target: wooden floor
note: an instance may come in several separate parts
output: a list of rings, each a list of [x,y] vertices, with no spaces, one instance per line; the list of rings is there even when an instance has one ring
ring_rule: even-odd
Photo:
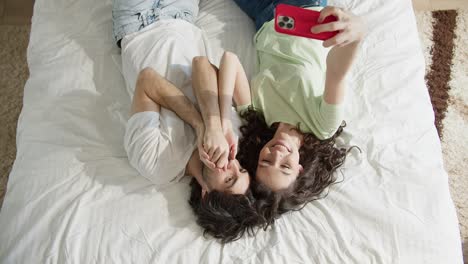
[[[31,19],[32,15],[33,7],[34,0],[0,0],[0,25],[17,25],[30,24]],[[434,10],[455,9],[459,8],[464,9],[468,9],[468,0],[412,0],[415,10]]]

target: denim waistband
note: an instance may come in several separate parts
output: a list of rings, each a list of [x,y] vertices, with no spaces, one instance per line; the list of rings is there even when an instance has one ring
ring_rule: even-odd
[[[152,24],[160,19],[165,19],[169,18],[182,19],[192,23],[198,14],[198,0],[114,0],[113,11],[112,9],[113,25],[113,31],[114,39],[118,46],[119,46],[121,39],[127,35],[138,31]]]
[[[323,7],[327,6],[327,0],[255,0],[234,0],[241,9],[250,17],[254,20],[256,27],[257,32],[262,26],[265,22],[271,21],[274,17],[275,9],[278,4],[285,4],[297,6],[302,7]]]

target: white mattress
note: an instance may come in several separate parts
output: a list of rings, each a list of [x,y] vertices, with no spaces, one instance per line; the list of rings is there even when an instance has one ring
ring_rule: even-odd
[[[187,180],[159,193],[129,165],[122,143],[130,102],[123,80],[113,58],[120,52],[113,46],[111,34],[111,1],[79,0],[37,0],[35,6],[28,55],[30,77],[25,87],[24,106],[19,122],[17,135],[18,153],[8,184],[8,190],[0,216],[0,263],[426,263],[462,263],[459,231],[454,207],[449,193],[447,175],[443,167],[440,144],[433,122],[434,118],[424,80],[424,63],[410,1],[361,0],[329,1],[367,17],[370,31],[349,81],[346,111],[348,126],[341,141],[361,147],[363,153],[353,152],[340,172],[344,181],[332,187],[328,196],[307,206],[302,211],[284,215],[272,229],[224,246],[209,238],[203,238],[187,203],[189,191]],[[218,60],[223,48],[237,52],[248,71],[252,73],[255,57],[252,47],[253,23],[229,0],[202,0],[199,24],[211,39],[213,60]]]

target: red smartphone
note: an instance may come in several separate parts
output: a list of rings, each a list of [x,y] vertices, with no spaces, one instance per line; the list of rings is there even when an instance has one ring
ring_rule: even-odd
[[[306,9],[295,6],[283,4],[279,4],[276,8],[275,15],[275,30],[280,33],[297,36],[321,40],[326,40],[333,37],[339,33],[338,31],[330,32],[324,32],[317,34],[312,33],[310,30],[315,25],[327,23],[337,21],[337,18],[334,16],[330,16],[326,17],[322,23],[317,22],[320,15],[320,12],[313,10]]]

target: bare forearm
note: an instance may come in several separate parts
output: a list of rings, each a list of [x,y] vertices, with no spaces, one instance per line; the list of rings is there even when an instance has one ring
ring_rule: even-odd
[[[326,103],[333,104],[338,104],[344,101],[345,90],[346,86],[345,83],[345,79],[355,59],[358,50],[359,42],[355,42],[344,47],[335,47],[331,49],[328,55],[327,60],[327,67],[325,88],[324,95],[324,99]]]
[[[339,104],[343,102],[344,100],[346,86],[345,85],[345,80],[343,79],[335,79],[331,74],[327,72],[325,86],[324,94],[323,97],[325,102],[329,104]]]
[[[216,68],[212,65],[206,57],[197,57],[193,59],[192,68],[192,84],[201,112],[205,126],[209,129],[221,129],[220,110],[218,100],[218,89]]]
[[[337,78],[344,79],[351,67],[356,57],[358,51],[359,43],[361,42],[355,42],[343,47],[334,46],[330,51],[327,57],[327,71],[333,74]]]
[[[222,58],[220,64],[218,85],[219,89],[219,101],[221,117],[223,128],[230,125],[231,121],[230,119],[230,115],[232,104],[233,91],[234,91],[237,68],[235,64],[232,59],[226,56],[226,52]]]
[[[324,95],[325,102],[332,104],[338,104],[344,101],[345,85],[345,79],[356,57],[361,40],[365,37],[366,26],[363,18],[356,16],[350,12],[333,6],[328,6],[320,11],[319,23],[323,22],[325,18],[332,15],[339,19],[337,21],[320,24],[311,28],[311,31],[317,34],[323,32],[340,31],[337,35],[323,42],[323,47],[333,47],[328,54],[327,59],[327,66],[326,81]]]
[[[189,124],[198,132],[203,130],[203,122],[200,114],[190,100],[175,86],[151,68],[145,68],[140,75],[148,79],[145,83],[144,90],[149,98],[161,106],[174,112],[183,120]]]
[[[241,64],[236,55],[230,52],[225,52],[222,58],[220,65],[218,86],[219,88],[219,99],[222,122],[230,124],[230,117],[233,98],[236,105],[243,105],[252,103],[251,102],[249,84],[245,73]]]

